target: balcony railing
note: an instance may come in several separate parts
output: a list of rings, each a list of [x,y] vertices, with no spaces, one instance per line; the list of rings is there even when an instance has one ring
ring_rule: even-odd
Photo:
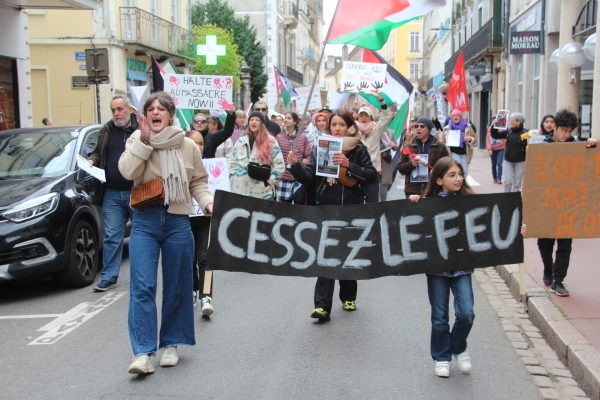
[[[494,18],[487,22],[483,27],[473,34],[469,40],[445,63],[445,76],[449,76],[453,72],[460,50],[463,50],[464,64],[466,65],[471,61],[479,57],[485,53],[500,52],[502,49],[503,42],[502,35],[502,22],[501,18]]]
[[[141,46],[158,50],[169,55],[182,57],[191,61],[195,58],[194,46],[196,43],[196,38],[193,33],[175,24],[136,7],[120,7],[121,23],[121,40],[126,43],[136,44]]]
[[[288,80],[299,85],[304,85],[303,74],[304,73],[299,72],[291,67],[283,65],[278,67],[281,72],[288,78]]]
[[[286,1],[284,4],[284,22],[286,26],[290,29],[294,29],[298,24],[298,20],[299,16],[297,3],[294,1]]]

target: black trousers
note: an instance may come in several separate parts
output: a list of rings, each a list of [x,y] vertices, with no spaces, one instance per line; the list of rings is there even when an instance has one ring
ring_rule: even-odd
[[[555,282],[562,282],[566,276],[569,265],[572,246],[572,239],[559,239],[539,238],[537,243],[544,266],[544,276],[551,276]],[[555,240],[557,244],[555,258],[553,261],[553,251]]]
[[[335,283],[334,279],[319,277],[317,280],[315,287],[314,298],[315,308],[323,308],[326,312],[331,313]],[[349,301],[355,301],[357,294],[357,280],[339,280],[340,286],[339,297],[342,302]]]
[[[380,192],[380,188],[381,176],[377,176],[377,180],[375,183],[367,184],[364,185],[364,189],[367,196],[366,203],[376,203],[380,201],[379,196]]]
[[[210,217],[200,216],[196,217],[190,217],[190,223],[194,237],[195,247],[195,253],[193,268],[193,290],[201,292],[199,296],[201,298],[208,296],[212,297],[212,278],[211,281],[211,293],[208,295],[202,293],[204,285],[205,271],[206,271],[207,251],[210,227]]]

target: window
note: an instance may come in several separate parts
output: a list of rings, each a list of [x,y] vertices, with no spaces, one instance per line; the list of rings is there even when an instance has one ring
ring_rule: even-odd
[[[483,24],[483,8],[480,6],[478,9],[478,29],[481,29]]]
[[[20,128],[19,113],[19,98],[16,63],[17,60],[0,57],[0,131],[11,129]]]
[[[410,65],[410,72],[409,70],[410,81],[414,82],[418,81],[419,77],[419,63],[417,62],[411,62]]]
[[[410,32],[410,53],[419,53],[420,43],[419,44],[420,38],[420,32]]]

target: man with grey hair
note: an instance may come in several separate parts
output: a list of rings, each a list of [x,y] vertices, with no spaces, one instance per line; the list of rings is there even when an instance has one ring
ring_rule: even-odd
[[[103,246],[103,268],[101,274],[101,282],[94,287],[94,291],[103,292],[116,286],[122,258],[124,233],[128,219],[132,218],[133,211],[129,205],[131,190],[133,182],[124,178],[118,168],[118,162],[125,149],[126,140],[139,128],[136,115],[131,113],[131,104],[129,99],[121,94],[112,98],[110,105],[113,118],[101,128],[95,148],[88,158],[89,164],[105,170],[106,184],[97,180],[92,204],[102,207],[102,216],[104,229]]]
[[[259,101],[255,103],[254,108],[255,111],[259,111],[264,114],[265,118],[267,131],[273,136],[276,137],[281,131],[281,127],[277,123],[272,121],[268,116],[268,107],[265,101]]]

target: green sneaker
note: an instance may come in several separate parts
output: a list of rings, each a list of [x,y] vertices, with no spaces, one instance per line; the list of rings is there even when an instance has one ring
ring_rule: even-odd
[[[345,301],[343,305],[343,309],[347,311],[355,311],[356,309],[356,305],[355,301]]]
[[[328,312],[327,312],[322,308],[317,308],[315,309],[314,309],[311,315],[312,318],[314,318],[318,319],[322,321],[328,321],[330,320],[330,316]]]

